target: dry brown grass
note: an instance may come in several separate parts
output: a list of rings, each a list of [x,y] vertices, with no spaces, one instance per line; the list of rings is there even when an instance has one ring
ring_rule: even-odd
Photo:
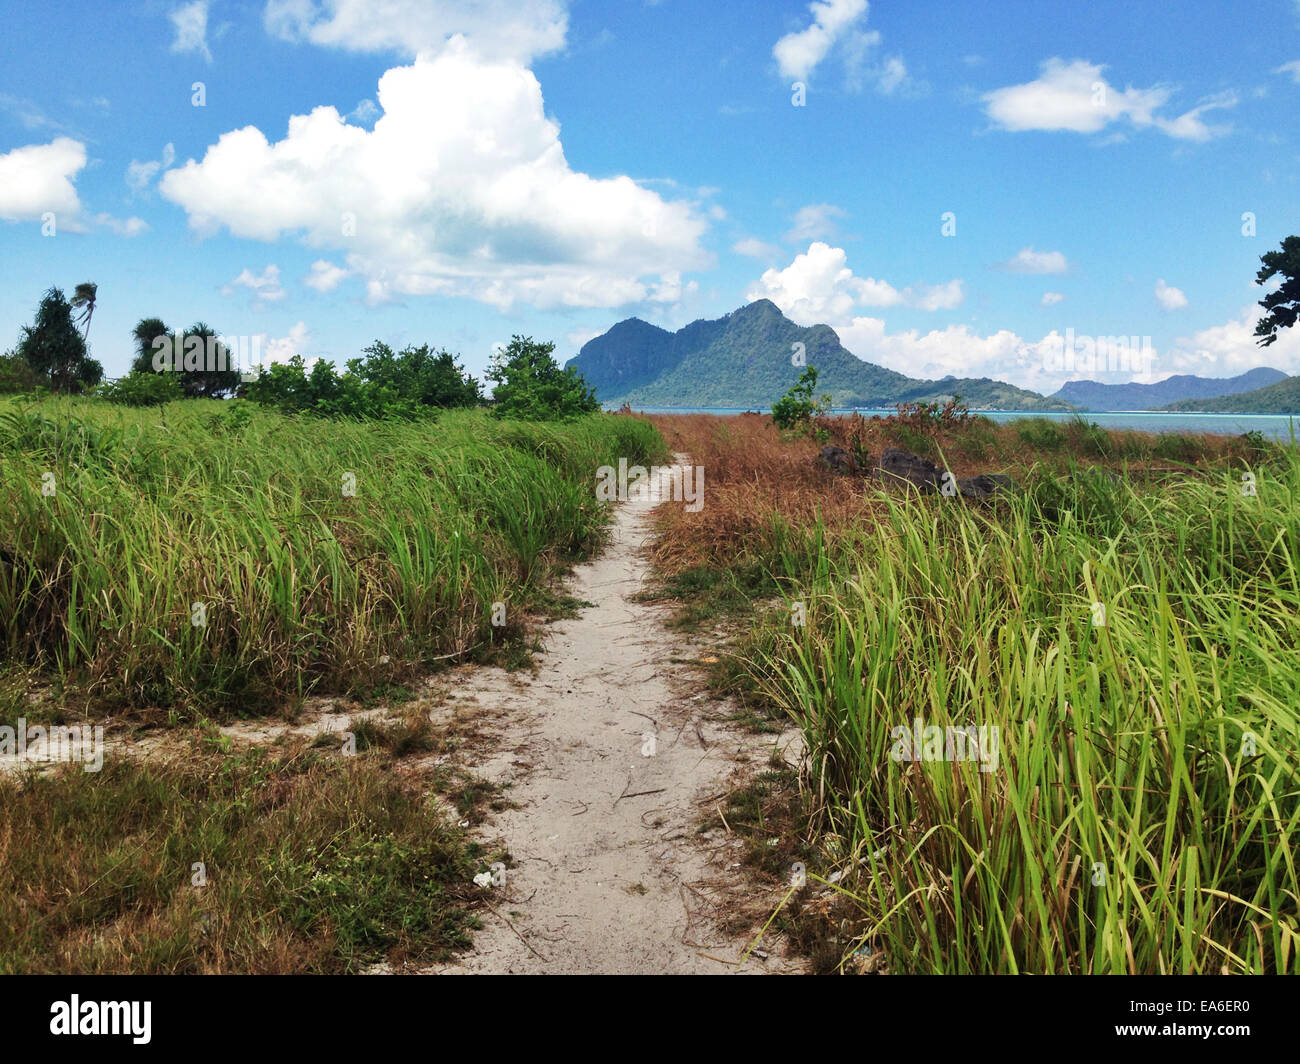
[[[833,474],[818,462],[818,452],[828,442],[877,459],[884,449],[896,446],[933,459],[963,478],[990,471],[1020,476],[1037,463],[1063,472],[1070,463],[1126,470],[1130,476],[1145,478],[1168,472],[1220,465],[1250,458],[1250,444],[1241,437],[1201,435],[1159,435],[1131,430],[1092,430],[1070,423],[1052,422],[1045,441],[1017,422],[997,424],[982,418],[933,418],[906,411],[887,417],[836,416],[818,419],[826,440],[780,433],[768,415],[647,414],[672,451],[685,454],[705,472],[705,507],[692,514],[679,505],[663,506],[657,516],[656,563],[667,577],[697,566],[730,568],[750,554],[764,555],[779,527],[804,529],[819,515],[829,537],[870,534],[871,516],[883,504],[872,480]]]

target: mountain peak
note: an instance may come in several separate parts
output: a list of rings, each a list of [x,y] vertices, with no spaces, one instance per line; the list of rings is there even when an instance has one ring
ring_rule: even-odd
[[[900,401],[931,401],[957,387],[951,377],[942,382],[916,380],[859,358],[844,348],[834,330],[825,324],[802,326],[790,320],[771,299],[759,298],[717,319],[699,319],[672,333],[630,318],[584,344],[578,356],[569,362],[595,390],[602,403],[628,402],[659,406],[770,407],[798,381],[805,364],[819,370],[818,385],[839,406],[886,407]],[[1065,404],[1045,402],[1040,395],[981,378],[960,383],[962,392],[973,404],[1001,408],[1067,408]],[[791,353],[802,352],[805,360],[796,363]]]

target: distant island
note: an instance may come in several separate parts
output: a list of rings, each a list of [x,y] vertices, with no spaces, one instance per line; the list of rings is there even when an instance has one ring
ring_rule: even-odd
[[[601,402],[665,407],[680,406],[733,408],[770,406],[796,383],[803,367],[791,361],[801,343],[803,359],[819,370],[818,393],[829,393],[836,408],[890,407],[898,403],[943,401],[958,394],[971,409],[1066,411],[1074,409],[1071,404],[988,378],[916,379],[862,360],[844,348],[834,330],[825,325],[802,327],[790,321],[772,301],[762,298],[715,320],[698,320],[673,333],[636,318],[626,319],[587,343],[566,365],[575,368],[594,389]]]
[[[1160,409],[1175,412],[1209,412],[1277,414],[1300,414],[1300,377],[1286,377],[1280,381],[1251,391],[1214,398],[1190,399],[1169,404]]]
[[[1260,367],[1231,378],[1210,378],[1193,375],[1174,375],[1154,383],[1104,384],[1089,380],[1069,381],[1050,397],[1072,404],[1082,410],[1100,412],[1154,410],[1185,401],[1213,400],[1263,389],[1287,379],[1287,374],[1271,367]],[[1203,409],[1179,406],[1178,409]],[[1222,409],[1216,406],[1204,409]]]
[[[789,320],[771,300],[761,298],[717,319],[700,319],[673,333],[635,317],[620,322],[588,342],[565,365],[577,369],[603,403],[654,407],[767,408],[794,385],[803,369],[791,356],[801,351],[804,362],[819,369],[818,394],[829,393],[836,408],[887,408],[903,402],[942,402],[958,394],[969,409],[1003,411],[1203,411],[1281,413],[1300,412],[1300,380],[1271,367],[1261,367],[1227,379],[1181,374],[1150,384],[1105,384],[1088,380],[1069,381],[1050,397],[987,377],[916,379],[859,358],[843,346],[834,330],[825,324],[802,327]]]

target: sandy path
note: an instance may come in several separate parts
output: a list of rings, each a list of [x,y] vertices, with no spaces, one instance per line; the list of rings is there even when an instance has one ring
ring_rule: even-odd
[[[468,671],[453,697],[494,710],[499,749],[474,771],[507,787],[506,796],[519,805],[474,828],[484,840],[503,839],[514,861],[503,887],[483,888],[489,902],[472,951],[440,971],[448,973],[716,973],[796,970],[768,940],[760,944],[771,956],[737,963],[750,939],[720,932],[711,918],[739,900],[764,896],[739,865],[738,843],[721,832],[700,835],[697,828],[707,809],[770,759],[774,738],[747,734],[724,720],[728,709],[702,695],[688,665],[701,652],[663,626],[664,609],[632,601],[649,569],[640,550],[650,536],[650,504],[619,505],[610,546],[598,559],[577,569],[568,590],[594,606],[548,628],[539,670],[532,679],[494,669]]]

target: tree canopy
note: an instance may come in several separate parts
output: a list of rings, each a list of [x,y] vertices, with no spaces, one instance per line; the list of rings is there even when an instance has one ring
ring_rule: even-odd
[[[102,364],[88,357],[84,338],[73,322],[72,305],[61,290],[55,287],[48,290],[39,305],[33,326],[23,326],[15,352],[56,393],[74,393],[99,383],[103,375]]]
[[[1264,286],[1275,276],[1281,275],[1283,284],[1263,298],[1258,304],[1268,312],[1258,323],[1255,330],[1259,346],[1267,347],[1277,340],[1279,330],[1293,326],[1300,315],[1300,236],[1291,235],[1282,240],[1281,251],[1272,251],[1261,256],[1262,265],[1257,274],[1256,283]]]
[[[553,357],[554,343],[538,343],[527,337],[515,335],[509,345],[495,355],[486,377],[494,383],[493,410],[498,416],[534,420],[561,420],[597,411],[601,408],[594,391],[573,368],[561,369]]]

